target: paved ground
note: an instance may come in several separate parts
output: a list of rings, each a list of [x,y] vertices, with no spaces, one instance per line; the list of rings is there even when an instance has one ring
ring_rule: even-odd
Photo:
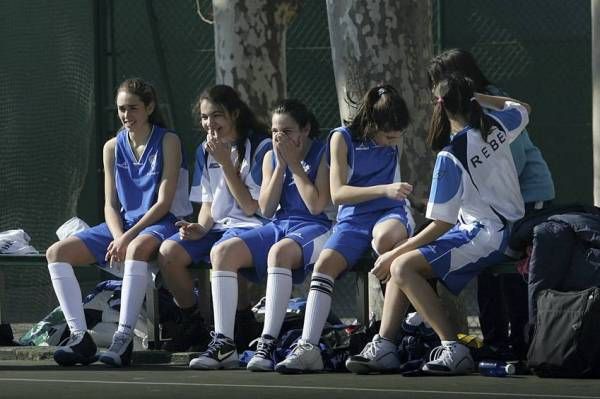
[[[287,376],[270,373],[253,373],[243,370],[206,372],[190,370],[184,366],[186,359],[176,357],[175,364],[159,364],[137,365],[128,369],[111,369],[98,364],[87,367],[60,368],[50,360],[10,360],[5,350],[4,360],[0,360],[0,399],[23,398],[76,398],[80,399],[111,398],[192,398],[259,398],[263,399],[276,398],[292,399],[341,398],[516,398],[568,398],[579,399],[600,398],[600,380],[541,379],[533,376],[519,376],[507,378],[494,378],[475,375],[460,377],[404,377],[397,375],[382,375],[358,376],[347,373],[327,373],[307,375]],[[157,360],[156,355],[145,355],[146,359]],[[138,363],[145,357],[137,354]]]

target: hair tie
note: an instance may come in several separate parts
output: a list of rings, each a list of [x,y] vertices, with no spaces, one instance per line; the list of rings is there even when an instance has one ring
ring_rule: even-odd
[[[437,98],[436,96],[436,103],[441,104],[445,103],[444,102],[444,100],[442,96],[438,96]]]
[[[476,97],[471,97],[470,100],[471,102],[476,101],[477,101]]]
[[[379,96],[381,96],[386,93],[387,93],[387,90],[386,89],[382,87],[383,88],[379,88],[377,93],[378,93]]]

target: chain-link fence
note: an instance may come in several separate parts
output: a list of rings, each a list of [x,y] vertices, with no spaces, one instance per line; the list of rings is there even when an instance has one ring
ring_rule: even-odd
[[[6,2],[0,15],[0,57],[0,133],[3,143],[0,149],[0,230],[22,227],[32,236],[34,246],[44,250],[53,240],[55,228],[78,211],[101,216],[101,150],[103,141],[117,130],[114,108],[114,89],[125,77],[140,76],[157,84],[161,106],[182,138],[190,161],[201,138],[192,118],[191,107],[198,93],[215,82],[213,26],[201,21],[196,12],[196,0],[179,0],[175,2],[137,0],[121,1],[63,0],[61,8],[51,1]],[[435,48],[463,47],[472,50],[490,79],[513,95],[528,100],[534,108],[530,131],[552,169],[560,201],[591,201],[592,173],[590,31],[590,3],[582,0],[506,0],[434,0]],[[287,31],[288,95],[304,100],[315,112],[324,130],[339,125],[339,115],[332,67],[325,1],[307,1]],[[210,18],[211,0],[199,0],[200,7]],[[97,187],[87,197],[84,184]],[[352,291],[339,302],[352,303]]]

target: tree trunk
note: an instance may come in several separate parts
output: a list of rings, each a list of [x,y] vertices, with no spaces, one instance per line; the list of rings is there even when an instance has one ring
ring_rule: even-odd
[[[277,101],[287,97],[286,51],[286,29],[299,10],[302,0],[213,0],[215,48],[216,82],[229,85],[236,89],[260,119],[268,121],[269,113]],[[240,279],[238,308],[244,308],[250,303],[256,302],[264,293],[264,285],[257,286],[249,283],[244,279]]]
[[[285,46],[286,28],[296,15],[300,6],[300,0],[280,0],[276,1],[258,0],[213,0],[216,74],[217,83],[226,84],[235,88],[246,102],[250,104],[259,117],[266,118],[274,103],[287,96]]]
[[[591,27],[592,25],[592,73],[593,95],[593,159],[594,175],[594,205],[600,206],[600,46],[600,0],[592,0],[591,8],[592,16]]]
[[[426,127],[431,96],[428,86],[426,68],[433,54],[432,23],[432,6],[430,1],[412,0],[393,0],[371,1],[349,0],[327,0],[327,7],[334,71],[341,119],[346,120],[353,115],[355,109],[345,100],[349,97],[351,101],[360,100],[365,92],[374,85],[388,82],[398,89],[408,105],[412,122],[404,141],[402,163],[403,180],[414,185],[413,201],[416,209],[422,209],[427,198],[433,161],[433,156],[425,145]]]

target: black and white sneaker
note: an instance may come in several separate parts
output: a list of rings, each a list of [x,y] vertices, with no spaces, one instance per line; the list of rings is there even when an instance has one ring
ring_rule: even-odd
[[[239,358],[235,342],[221,333],[211,332],[212,340],[205,351],[201,353],[197,358],[191,360],[189,367],[193,369],[208,370],[239,368]]]
[[[258,344],[254,355],[247,365],[247,369],[253,371],[274,371],[273,352],[275,351],[277,342],[275,338],[269,335],[264,335],[251,343],[250,346],[255,342]]]
[[[103,363],[115,367],[125,367],[130,365],[133,349],[133,335],[116,332],[113,336],[112,343],[106,352],[102,352],[99,357],[99,360]]]
[[[72,333],[65,343],[61,343],[54,353],[54,359],[56,363],[62,366],[73,366],[77,364],[87,365],[97,361],[97,347],[89,333],[86,331]]]

